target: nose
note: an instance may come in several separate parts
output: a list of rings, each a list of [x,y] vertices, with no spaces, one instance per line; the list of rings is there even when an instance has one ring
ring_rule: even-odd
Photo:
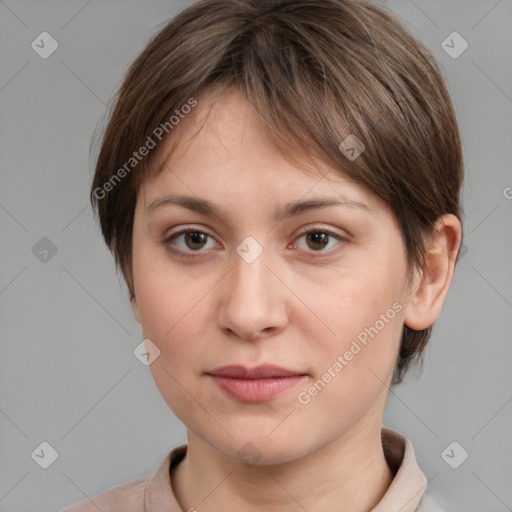
[[[288,302],[290,292],[276,274],[279,274],[278,267],[265,250],[255,261],[249,263],[234,251],[233,256],[233,265],[222,283],[218,322],[219,327],[229,335],[248,340],[253,340],[264,337],[275,335],[284,329],[288,321]]]

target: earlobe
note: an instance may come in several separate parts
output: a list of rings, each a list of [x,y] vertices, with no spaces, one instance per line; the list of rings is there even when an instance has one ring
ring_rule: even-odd
[[[427,250],[423,268],[417,272],[410,291],[409,300],[405,310],[404,323],[410,328],[416,330],[422,330],[431,326],[438,318],[451,283],[457,254],[461,243],[462,229],[459,219],[451,214],[445,214],[436,221],[434,232],[427,241]]]
[[[138,305],[136,297],[135,298],[135,294],[130,300],[131,305],[134,316],[138,322],[139,323],[141,323],[140,314]]]

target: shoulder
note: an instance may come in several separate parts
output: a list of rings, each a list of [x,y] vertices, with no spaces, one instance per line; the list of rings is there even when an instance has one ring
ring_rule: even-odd
[[[59,512],[147,512],[158,512],[162,503],[167,503],[168,510],[181,511],[180,507],[173,493],[170,477],[170,470],[182,460],[187,450],[187,445],[181,445],[169,451],[153,474],[112,487],[95,496],[89,497],[60,510]]]
[[[383,512],[400,509],[404,512],[447,512],[436,499],[436,493],[429,487],[427,479],[421,470],[416,459],[413,446],[410,440],[406,437],[393,430],[382,426],[382,444],[387,463],[395,476],[385,495],[379,504],[372,512]]]
[[[146,485],[151,476],[148,476],[112,487],[97,495],[80,501],[58,512],[98,512],[99,509],[103,512],[113,512],[121,510],[124,512],[144,512],[145,508],[144,500]]]

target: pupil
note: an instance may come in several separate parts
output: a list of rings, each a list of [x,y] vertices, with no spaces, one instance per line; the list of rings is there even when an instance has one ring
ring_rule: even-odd
[[[187,246],[188,244],[190,248],[201,248],[204,243],[206,237],[206,233],[196,232],[190,232],[186,234]],[[194,246],[194,244],[199,244],[199,246]],[[191,241],[191,245],[187,242]]]
[[[310,238],[313,242],[313,244],[319,244],[319,246],[312,248],[322,248],[326,246],[328,242],[328,236],[326,233],[322,232],[315,232],[310,234]]]

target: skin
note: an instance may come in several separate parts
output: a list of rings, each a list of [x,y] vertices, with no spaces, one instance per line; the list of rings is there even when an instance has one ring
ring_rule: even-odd
[[[184,511],[259,510],[268,505],[272,511],[333,510],[368,511],[381,500],[393,478],[385,460],[380,439],[383,413],[404,323],[414,329],[427,328],[438,318],[452,277],[461,234],[460,222],[451,214],[438,218],[436,235],[428,238],[429,248],[424,269],[416,272],[412,285],[408,288],[406,254],[400,231],[388,206],[370,191],[347,180],[341,173],[318,162],[316,175],[309,175],[287,161],[273,146],[250,106],[234,91],[218,100],[203,124],[195,126],[198,118],[191,115],[178,126],[181,135],[165,170],[147,180],[138,192],[133,229],[133,274],[135,294],[131,301],[134,315],[142,326],[144,338],[150,339],[161,351],[149,368],[165,401],[187,428],[188,450],[185,459],[172,471],[172,487]],[[308,374],[298,385],[265,402],[251,403],[228,398],[205,372],[232,363],[251,367],[267,362]],[[298,393],[308,390],[349,347],[357,335],[373,324],[398,301],[402,308],[307,405],[299,402]],[[368,210],[339,205],[307,211],[275,223],[272,212],[289,201],[342,196],[366,204]],[[214,202],[224,214],[223,219],[170,204],[147,211],[153,202],[169,194],[192,196]],[[262,255],[249,264],[235,250],[250,235],[263,247]],[[252,466],[244,465],[236,453],[250,441],[261,458]],[[182,236],[169,240],[172,234],[188,226],[209,235],[201,244]],[[312,227],[333,232],[325,249],[303,232]],[[183,258],[169,251],[169,247],[184,251]],[[200,100],[197,110],[199,116],[206,111]]]

